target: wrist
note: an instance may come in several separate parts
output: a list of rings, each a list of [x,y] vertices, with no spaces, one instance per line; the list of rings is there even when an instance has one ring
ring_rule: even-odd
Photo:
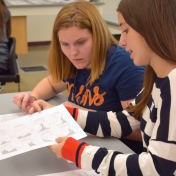
[[[37,99],[35,96],[31,95],[31,97],[35,102]]]
[[[71,161],[75,163],[77,167],[81,168],[81,156],[85,147],[90,145],[83,142],[81,142],[71,137],[70,137],[68,138],[67,138],[61,150],[61,154],[63,158]]]
[[[65,107],[73,118],[76,120],[77,120],[78,116],[78,108],[74,108],[70,107],[64,105]]]
[[[76,163],[76,152],[78,148],[81,143],[82,142],[78,141],[71,137],[68,137],[65,142],[61,150],[61,153],[63,158],[71,161],[75,163]]]

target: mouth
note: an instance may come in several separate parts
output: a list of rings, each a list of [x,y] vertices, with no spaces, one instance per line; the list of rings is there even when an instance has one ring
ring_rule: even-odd
[[[132,52],[132,50],[127,50],[125,51],[131,54]]]
[[[82,63],[83,59],[79,58],[75,58],[77,59],[72,59],[72,61],[74,64],[78,64]]]
[[[132,56],[133,51],[132,50],[128,50],[126,51],[130,54],[130,58],[133,59]]]
[[[83,59],[79,58],[76,58],[71,60],[75,61],[81,61]]]

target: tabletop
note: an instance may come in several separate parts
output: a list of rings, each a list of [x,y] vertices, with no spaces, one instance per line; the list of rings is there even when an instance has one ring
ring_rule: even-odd
[[[40,175],[49,174],[67,171],[74,170],[78,168],[72,163],[69,163],[66,161],[62,159],[58,159],[55,154],[50,151],[47,147],[45,147],[38,149],[34,150],[18,155],[2,160],[0,160],[0,176],[33,176]],[[103,147],[114,150],[117,150],[124,153],[134,153],[133,151],[126,146],[119,140],[116,138],[101,138],[90,135],[89,136],[80,140],[86,142],[92,145]],[[5,94],[0,94],[0,115],[21,112],[21,110],[12,102],[13,96],[18,93],[9,93]],[[49,102],[56,105],[60,104],[68,99],[64,96],[65,95],[59,94],[47,101]]]

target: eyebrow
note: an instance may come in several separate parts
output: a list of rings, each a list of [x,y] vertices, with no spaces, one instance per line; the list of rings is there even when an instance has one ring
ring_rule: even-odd
[[[83,38],[80,38],[74,42],[79,42],[80,40],[84,40],[88,38],[85,37],[81,37]],[[59,42],[68,43],[66,42],[59,40]]]

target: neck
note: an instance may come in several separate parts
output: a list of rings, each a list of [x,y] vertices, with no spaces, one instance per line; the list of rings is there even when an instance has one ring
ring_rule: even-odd
[[[161,58],[155,58],[154,62],[152,63],[151,64],[151,65],[155,72],[157,76],[157,77],[161,78],[165,78],[175,67],[176,69],[176,63],[174,62],[170,62],[172,61],[165,60]]]

